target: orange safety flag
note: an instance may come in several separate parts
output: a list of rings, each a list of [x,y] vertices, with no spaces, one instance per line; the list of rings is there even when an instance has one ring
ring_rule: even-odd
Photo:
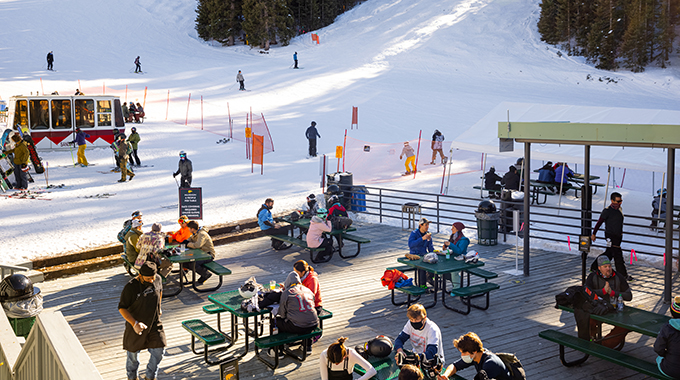
[[[264,136],[253,135],[252,160],[253,164],[263,165],[264,145]]]
[[[335,158],[342,158],[343,152],[343,147],[341,146],[336,146],[336,149]]]

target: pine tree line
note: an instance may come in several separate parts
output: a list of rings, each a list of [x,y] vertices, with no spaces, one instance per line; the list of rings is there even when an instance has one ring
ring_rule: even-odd
[[[620,64],[635,72],[642,72],[647,65],[655,63],[664,68],[669,64],[670,56],[674,50],[673,46],[676,35],[675,31],[679,18],[680,0],[543,0],[540,5],[541,9],[538,28],[542,40],[550,44],[559,45],[571,55],[585,56],[590,62],[595,63],[597,68],[611,70],[618,68]]]
[[[270,44],[281,42],[285,47],[294,36],[332,24],[337,16],[350,9],[362,0],[197,0],[196,19],[196,29],[200,38],[207,41],[212,40],[217,41],[226,46],[234,45],[239,38],[243,38],[247,44],[254,47],[258,46],[265,49],[269,49]]]

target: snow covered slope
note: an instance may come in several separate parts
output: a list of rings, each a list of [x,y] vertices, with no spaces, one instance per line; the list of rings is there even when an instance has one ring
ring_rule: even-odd
[[[141,169],[131,183],[118,184],[116,175],[97,173],[112,166],[111,152],[106,149],[87,150],[87,157],[98,165],[86,168],[56,167],[72,163],[70,152],[52,152],[41,155],[49,162],[49,182],[68,186],[48,194],[52,201],[0,199],[0,239],[4,250],[0,262],[9,263],[86,248],[113,241],[123,221],[136,209],[143,210],[147,227],[157,220],[174,229],[177,210],[165,207],[177,204],[177,189],[170,173],[176,169],[178,150],[186,150],[195,167],[194,184],[204,189],[206,225],[251,217],[265,197],[274,197],[280,210],[302,203],[305,194],[319,190],[318,161],[306,158],[305,128],[315,119],[320,132],[319,151],[333,153],[349,126],[352,106],[359,106],[360,130],[349,131],[350,136],[365,141],[391,143],[417,138],[420,128],[428,138],[436,127],[451,141],[503,101],[645,108],[680,110],[678,69],[651,69],[641,74],[597,71],[578,57],[557,56],[557,50],[540,42],[536,29],[538,0],[369,0],[338,18],[336,23],[318,32],[321,44],[313,44],[309,35],[298,37],[287,47],[275,46],[266,55],[244,46],[214,47],[198,39],[193,28],[195,0],[136,0],[100,1],[0,0],[0,29],[3,39],[0,57],[0,96],[58,91],[68,95],[80,86],[86,94],[99,92],[103,85],[120,93],[128,86],[129,100],[143,101],[143,87],[149,87],[146,101],[147,121],[138,127],[141,137],[140,156],[144,164],[155,166]],[[247,112],[265,113],[276,151],[265,156],[265,175],[251,174],[242,143],[214,144],[220,136],[200,130],[198,97],[204,98],[206,117],[226,123],[227,107],[238,124],[243,124]],[[395,183],[399,187],[437,188],[436,181],[418,180]],[[234,75],[242,69],[249,92],[238,92]],[[54,50],[56,72],[45,71],[45,54]],[[478,172],[457,180],[461,189],[478,180]],[[141,56],[144,75],[131,74],[135,56]],[[192,96],[189,127],[183,126],[188,93]],[[302,70],[290,70],[293,52],[297,50]],[[107,199],[79,198],[104,193],[116,193]],[[647,213],[649,198],[641,200],[639,213]],[[171,98],[168,122],[165,118],[168,90]],[[597,80],[604,76],[615,78],[617,83]],[[44,186],[44,178],[36,176],[39,185]]]

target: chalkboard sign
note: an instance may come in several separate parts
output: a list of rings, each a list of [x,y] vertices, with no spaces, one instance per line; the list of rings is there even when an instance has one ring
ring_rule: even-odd
[[[202,220],[202,188],[179,188],[179,215],[186,215],[191,220]]]
[[[235,358],[220,364],[220,380],[239,380],[239,369],[238,364],[239,358]]]

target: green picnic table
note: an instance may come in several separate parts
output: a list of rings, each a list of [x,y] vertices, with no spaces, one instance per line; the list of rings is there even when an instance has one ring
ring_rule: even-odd
[[[399,378],[400,369],[397,365],[394,359],[397,350],[393,350],[387,357],[381,358],[371,356],[366,360],[377,370],[377,375],[373,376],[370,380],[394,380]],[[359,375],[363,375],[367,372],[361,367],[355,364],[353,371]],[[465,379],[457,375],[453,375],[449,380],[465,380]],[[443,365],[442,372],[446,369],[446,365]]]
[[[184,279],[184,275],[181,264],[186,263],[192,263],[192,279],[191,283],[193,288],[198,291],[202,291],[196,288],[196,261],[200,261],[212,259],[211,255],[199,249],[188,249],[178,255],[168,255],[164,254],[164,257],[174,264],[176,263],[180,264],[179,275],[179,286],[177,292],[166,295],[169,296],[176,296],[182,291],[185,285]]]

